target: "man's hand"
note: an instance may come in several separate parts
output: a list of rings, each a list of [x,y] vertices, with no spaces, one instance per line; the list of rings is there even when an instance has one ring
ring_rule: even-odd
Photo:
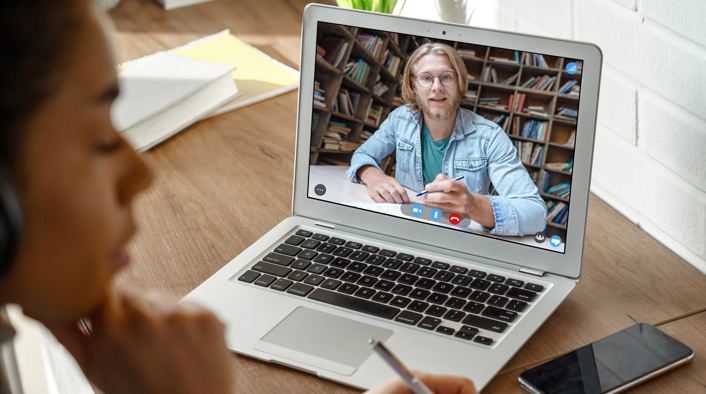
[[[69,325],[45,323],[58,339],[74,356],[88,378],[106,393],[230,393],[233,380],[231,375],[229,355],[224,338],[224,327],[213,314],[196,304],[184,302],[178,304],[156,293],[145,296],[111,291],[104,303],[90,316],[92,328],[91,336],[83,334],[75,324]]]
[[[379,203],[396,203],[400,204],[409,202],[409,198],[406,191],[399,181],[393,177],[388,176],[374,166],[368,165],[361,167],[358,171],[358,178],[367,185],[367,193],[372,199]]]
[[[413,374],[419,378],[434,394],[478,394],[472,382],[466,378],[447,375],[434,375],[413,371]],[[379,385],[364,393],[365,394],[413,394],[400,377],[395,377]]]
[[[495,228],[495,220],[490,199],[485,196],[475,193],[470,192],[463,181],[453,181],[453,179],[443,174],[438,174],[434,181],[425,186],[425,190],[430,192],[437,191],[445,191],[437,193],[429,193],[419,198],[421,202],[427,204],[427,203],[441,208],[468,214],[472,219],[486,227],[491,228]]]

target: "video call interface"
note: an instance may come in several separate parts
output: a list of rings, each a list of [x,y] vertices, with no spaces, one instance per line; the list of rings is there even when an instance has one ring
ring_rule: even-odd
[[[561,253],[565,250],[583,60],[527,52],[519,48],[502,48],[347,26],[319,23],[317,38],[311,137],[308,197],[460,231]],[[406,195],[403,201],[388,193],[384,196],[369,188],[359,177],[364,170],[375,175]],[[439,123],[433,120],[455,119],[455,131],[461,122],[463,133],[452,132],[446,139],[433,132]],[[453,183],[454,189],[420,195],[428,184],[438,180],[438,172]],[[475,201],[491,210],[485,216],[462,202]],[[413,64],[405,77],[407,63]],[[488,137],[474,139],[474,133]],[[408,81],[405,95],[403,81]]]

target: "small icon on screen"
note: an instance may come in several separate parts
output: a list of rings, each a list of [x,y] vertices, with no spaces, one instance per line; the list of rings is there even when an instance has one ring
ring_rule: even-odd
[[[442,216],[442,212],[438,209],[433,209],[430,214],[432,220],[436,221],[440,220]]]
[[[535,242],[539,243],[543,243],[546,239],[546,235],[543,232],[539,232],[535,234],[534,238]]]
[[[452,213],[449,218],[449,222],[453,225],[457,225],[461,222],[461,218],[459,214],[457,213]]]
[[[577,64],[573,62],[569,62],[566,66],[566,71],[570,74],[575,74],[578,70]]]
[[[550,242],[551,246],[555,247],[559,247],[562,243],[562,242],[561,238],[557,235],[555,235],[550,238]]]
[[[314,190],[315,194],[319,196],[323,196],[326,192],[326,188],[323,184],[319,184],[317,185],[316,185]]]
[[[423,211],[423,207],[420,205],[414,205],[412,208],[412,213],[413,215],[418,217],[422,215]]]

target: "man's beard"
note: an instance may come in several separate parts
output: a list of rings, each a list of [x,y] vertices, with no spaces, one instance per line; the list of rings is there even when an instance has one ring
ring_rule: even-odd
[[[414,95],[417,103],[417,104],[422,110],[425,115],[430,119],[440,121],[447,120],[455,116],[458,108],[461,102],[461,95],[457,93],[455,96],[454,101],[448,106],[446,110],[440,111],[437,109],[432,110],[429,106],[427,100],[421,99],[418,93]]]

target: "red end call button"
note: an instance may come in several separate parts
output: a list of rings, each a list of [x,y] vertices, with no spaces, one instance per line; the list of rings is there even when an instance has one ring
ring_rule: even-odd
[[[461,221],[461,216],[457,213],[452,213],[449,218],[449,222],[453,225],[458,225]]]

